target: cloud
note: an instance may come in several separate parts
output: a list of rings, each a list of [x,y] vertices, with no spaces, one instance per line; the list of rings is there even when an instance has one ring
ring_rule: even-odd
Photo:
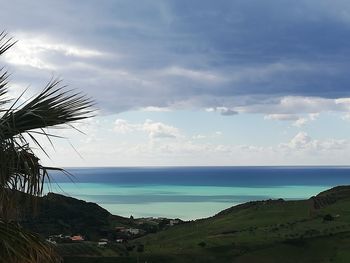
[[[233,108],[239,112],[248,113],[255,113],[278,114],[275,116],[288,116],[306,113],[309,114],[317,114],[321,112],[327,112],[333,111],[344,112],[349,110],[349,106],[347,98],[341,100],[337,99],[322,98],[316,97],[303,97],[287,96],[289,97],[276,98],[272,100],[261,103],[253,103],[239,107]]]
[[[319,116],[321,114],[317,113],[312,113],[308,114],[310,120],[312,121],[316,120]]]
[[[314,143],[311,138],[307,133],[303,132],[300,132],[294,136],[288,144],[285,145],[289,147],[289,148],[294,149],[300,150],[301,149],[306,149],[314,146]]]
[[[207,160],[205,165],[300,165],[347,164],[350,151],[350,147],[348,139],[328,138],[316,138],[305,132],[301,131],[297,133],[288,140],[276,141],[270,145],[263,145],[258,142],[252,143],[232,142],[225,143],[221,140],[216,140],[220,133],[200,133],[194,136],[186,136],[177,128],[165,123],[147,120],[140,122],[131,122],[118,118],[113,125],[116,129],[105,129],[106,125],[110,126],[110,116],[97,122],[93,121],[83,122],[79,128],[88,133],[86,137],[76,132],[68,130],[58,130],[71,139],[74,132],[77,134],[74,146],[84,159],[79,157],[66,141],[58,140],[54,152],[49,142],[45,141],[44,147],[55,156],[55,164],[48,160],[51,165],[79,166],[134,165],[203,165],[203,160]],[[43,156],[44,161],[47,157]]]
[[[269,114],[264,116],[264,119],[268,120],[272,120],[289,121],[297,121],[299,118],[299,116],[292,114]]]
[[[214,108],[207,108],[206,111],[209,112],[219,112],[221,115],[226,116],[230,116],[237,115],[238,113],[238,112],[232,109],[225,107],[216,107]]]
[[[293,121],[292,125],[299,128],[305,125],[309,120],[310,119],[300,117],[300,116],[293,114],[267,114],[269,115],[265,115],[264,118],[265,120],[269,120],[286,121]],[[315,119],[315,117],[311,117],[314,119]],[[314,116],[316,115],[312,115],[310,116]]]
[[[217,138],[223,135],[224,134],[220,131],[215,131],[214,133],[208,134],[197,134],[193,136],[192,135],[192,139],[196,140],[209,139]]]
[[[303,117],[299,116],[295,114],[269,114],[264,116],[264,119],[267,120],[287,121],[293,121],[292,126],[294,126],[300,128],[304,126],[310,121],[314,121],[318,118],[319,114],[320,113],[311,113]]]
[[[321,140],[315,140],[310,137],[306,132],[299,132],[287,143],[283,143],[278,146],[282,149],[294,150],[299,151],[314,151],[312,152],[323,151],[342,150],[344,149],[348,146],[348,142],[346,140],[342,140],[330,139],[319,141]]]
[[[146,120],[142,127],[142,130],[147,131],[145,132],[149,133],[149,137],[153,139],[158,138],[175,138],[179,136],[179,131],[176,127],[170,126],[160,122],[154,122],[151,120]]]
[[[161,71],[161,74],[172,76],[175,76],[187,78],[197,81],[202,82],[208,82],[206,81],[215,82],[219,82],[224,81],[224,79],[216,74],[212,72],[195,70],[191,69],[181,68],[183,67],[172,66],[174,67],[167,68]]]
[[[120,133],[124,134],[135,131],[136,130],[140,129],[140,125],[136,124],[131,124],[125,120],[123,119],[117,119],[114,124],[114,131]]]
[[[149,106],[148,107],[142,108],[139,110],[146,112],[170,112],[171,110],[171,109],[163,107],[159,107]]]
[[[56,70],[55,61],[59,55],[67,57],[71,60],[75,58],[83,58],[83,59],[99,57],[105,55],[102,52],[95,50],[67,44],[62,40],[58,40],[50,39],[45,36],[34,36],[17,33],[15,37],[22,40],[17,42],[10,52],[4,54],[4,58],[7,63],[17,66],[27,66],[39,69],[43,69]]]
[[[299,119],[295,121],[292,125],[296,127],[300,128],[304,126],[305,126],[305,125],[308,121],[308,119],[304,118],[299,118]]]
[[[133,124],[123,119],[117,119],[114,124],[114,130],[115,132],[124,134],[136,131],[142,131],[147,133],[150,139],[172,138],[176,138],[180,137],[180,132],[178,128],[168,125],[165,124],[161,122],[155,122],[151,120],[147,119],[144,123],[140,124],[139,123]]]
[[[0,22],[15,38],[20,40],[15,48],[7,54],[5,60],[18,81],[40,87],[52,74],[62,76],[70,86],[83,91],[95,98],[103,113],[114,113],[151,107],[173,109],[184,108],[191,109],[222,108],[216,111],[224,115],[233,115],[238,112],[272,114],[286,114],[317,113],[327,111],[349,111],[350,77],[346,70],[350,65],[344,58],[349,56],[348,36],[350,5],[345,1],[330,2],[325,0],[295,1],[228,1],[213,2],[208,0],[201,1],[201,5],[187,1],[144,1],[135,5],[134,1],[104,1],[103,6],[93,1],[87,1],[82,9],[81,3],[66,0],[49,4],[42,0],[31,3],[15,0],[4,6]],[[12,14],[20,14],[14,20]]]

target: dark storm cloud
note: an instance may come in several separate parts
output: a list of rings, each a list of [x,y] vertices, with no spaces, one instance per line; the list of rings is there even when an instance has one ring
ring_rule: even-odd
[[[350,2],[317,0],[303,1],[271,0],[214,1],[205,0],[197,1],[172,0],[172,1],[12,1],[4,4],[0,21],[4,28],[24,42],[29,39],[40,39],[45,45],[46,41],[51,44],[41,47],[42,53],[38,54],[44,64],[53,66],[33,72],[36,64],[21,66],[15,63],[8,64],[22,83],[41,83],[53,74],[62,76],[70,86],[82,89],[97,99],[101,108],[109,112],[117,112],[149,106],[168,107],[229,107],[274,103],[283,96],[311,96],[330,99],[350,96],[350,74],[348,74],[350,51]],[[102,53],[99,55],[78,55],[67,51],[71,46]],[[40,48],[32,44],[26,50]],[[54,44],[67,46],[59,48]],[[229,113],[236,112],[230,108]]]

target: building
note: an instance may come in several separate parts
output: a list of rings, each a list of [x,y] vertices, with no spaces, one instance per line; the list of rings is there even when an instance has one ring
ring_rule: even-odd
[[[73,241],[84,241],[84,238],[80,235],[74,235],[76,236],[72,236],[69,238]]]
[[[125,230],[127,231],[126,232],[130,233],[128,234],[136,235],[140,233],[140,229],[133,228],[129,228]]]
[[[97,247],[105,247],[108,243],[108,239],[100,239],[97,245],[99,246]]]
[[[169,221],[169,225],[172,226],[173,226],[180,223],[180,220],[176,219],[172,219]]]
[[[104,241],[99,241],[97,245],[99,246],[97,247],[104,247],[109,243]]]

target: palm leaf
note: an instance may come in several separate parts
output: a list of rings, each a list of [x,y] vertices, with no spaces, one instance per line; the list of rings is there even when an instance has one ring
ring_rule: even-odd
[[[36,129],[40,129],[74,122],[91,117],[93,117],[91,107],[93,106],[93,102],[88,98],[72,91],[64,91],[63,87],[58,86],[62,83],[58,80],[52,80],[40,94],[18,109],[9,109],[0,119],[0,139],[7,139],[20,134]]]
[[[61,258],[57,255],[52,246],[46,242],[41,240],[38,236],[25,230],[15,223],[7,223],[1,220],[0,221],[0,262],[23,263],[52,263],[61,262]]]
[[[0,227],[0,262],[23,263],[29,263],[60,262],[59,258],[51,246],[44,242],[37,236],[23,229],[12,221],[17,219],[19,202],[31,200],[36,196],[42,196],[45,181],[50,181],[48,170],[58,170],[67,173],[62,169],[42,166],[39,159],[32,150],[30,143],[35,143],[46,154],[45,150],[34,136],[46,136],[52,145],[51,137],[59,137],[44,130],[49,127],[55,127],[65,124],[69,127],[73,127],[74,122],[93,116],[93,102],[87,97],[75,92],[66,90],[59,80],[51,80],[40,94],[18,106],[18,102],[23,94],[14,101],[10,107],[6,109],[0,108]],[[4,107],[10,101],[6,98],[9,73],[0,68],[0,106]],[[0,32],[0,56],[16,43],[4,32]],[[25,193],[20,199],[17,191]]]
[[[2,55],[4,53],[13,46],[16,42],[17,41],[13,41],[13,38],[7,36],[9,35],[4,31],[3,31],[1,32],[0,33],[0,55]]]

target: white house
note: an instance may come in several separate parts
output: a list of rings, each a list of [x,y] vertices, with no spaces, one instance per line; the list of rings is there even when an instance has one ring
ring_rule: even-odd
[[[105,247],[108,243],[109,242],[103,241],[99,241],[97,245],[99,246],[97,247]]]

